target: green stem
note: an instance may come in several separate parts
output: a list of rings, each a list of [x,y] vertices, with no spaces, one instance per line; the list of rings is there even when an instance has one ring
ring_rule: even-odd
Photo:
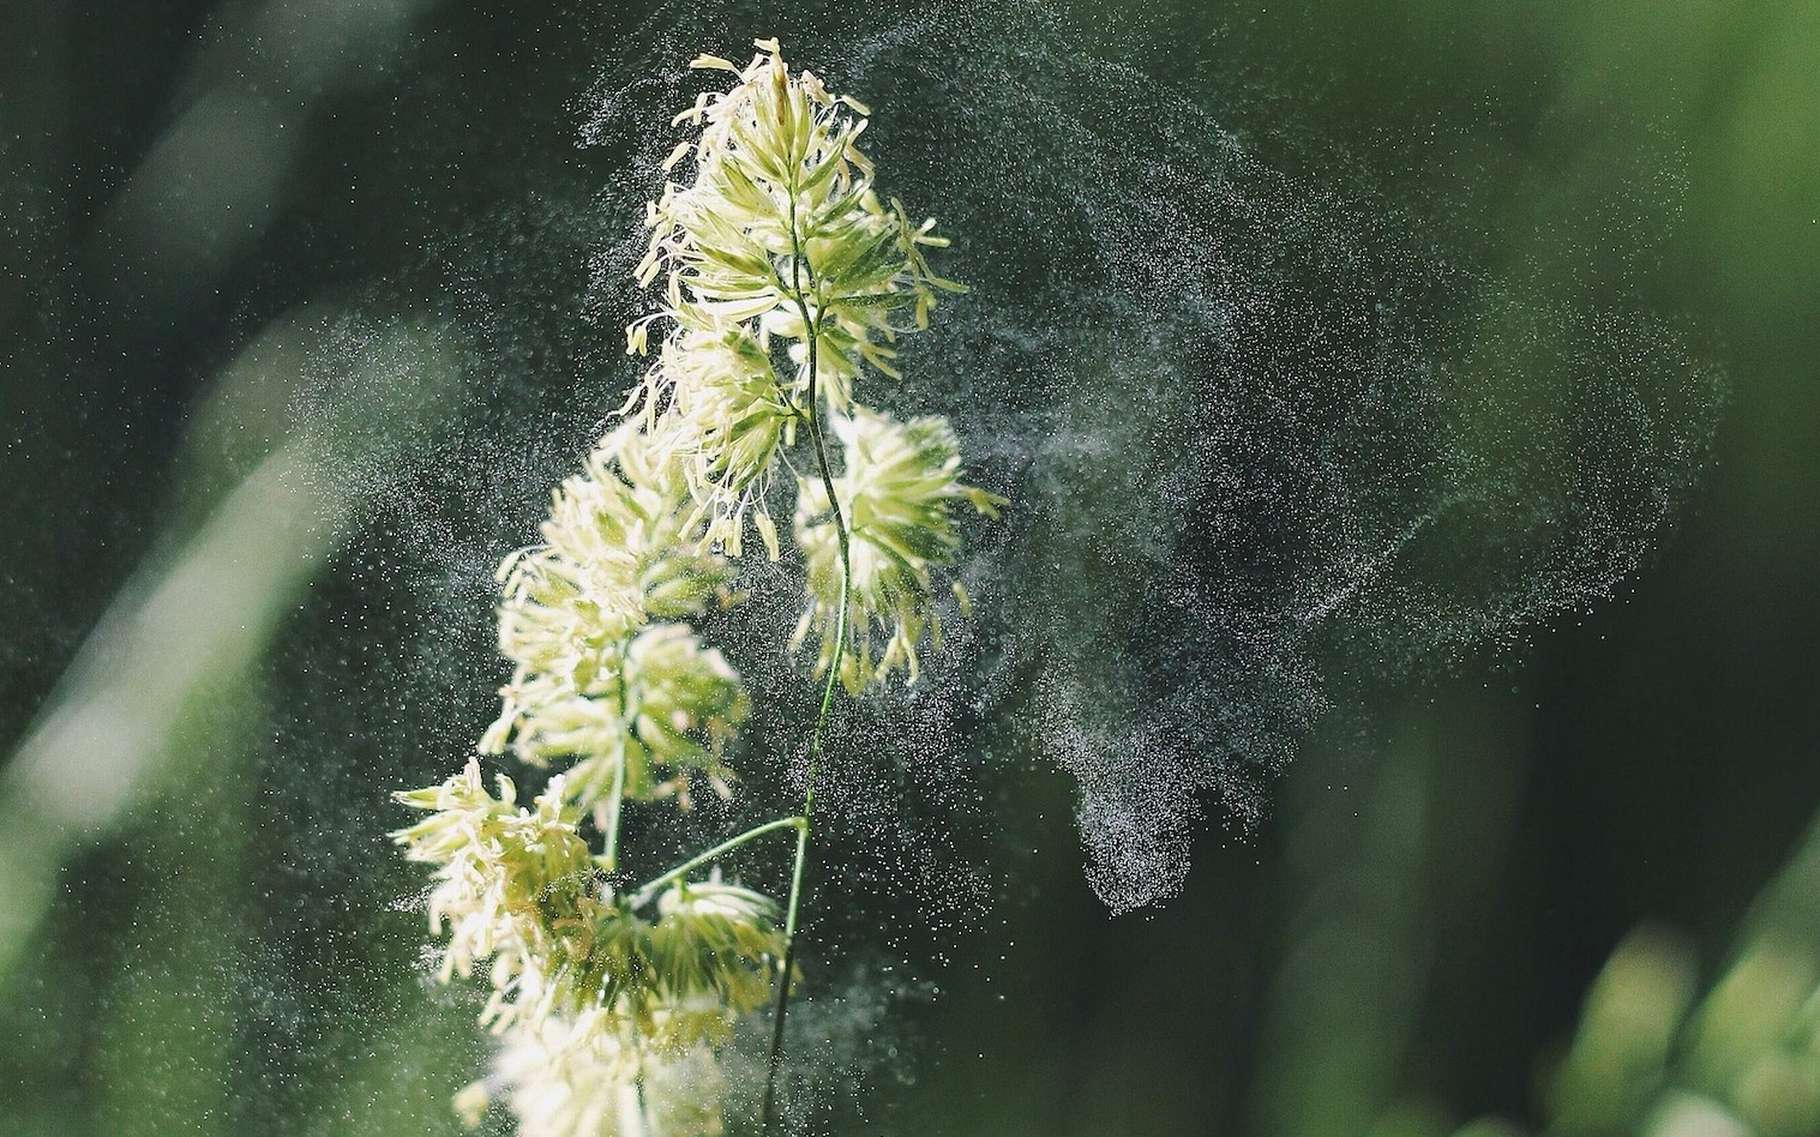
[[[607,819],[602,864],[608,873],[617,871],[617,852],[626,776],[626,753],[623,742],[620,759],[615,768],[609,792]],[[626,671],[630,642],[629,637],[620,642],[620,677],[619,686],[620,720],[625,723],[629,708],[629,682]]]
[[[783,828],[795,828],[800,831],[806,823],[800,815],[773,820],[741,833],[686,861],[641,886],[632,894],[631,907],[638,908],[648,903],[658,891],[697,868],[758,837]]]
[[[809,432],[837,536],[841,573],[841,584],[834,638],[817,718],[813,729],[797,845],[784,929],[785,949],[780,963],[765,1091],[761,1110],[762,1132],[770,1133],[775,1117],[775,1085],[780,1066],[796,945],[796,933],[812,827],[816,785],[822,753],[822,741],[845,648],[850,602],[851,572],[849,535],[833,482],[817,395],[820,312],[812,321],[800,278],[806,272],[813,288],[813,270],[802,250],[793,187],[790,208],[793,291],[807,341],[808,384],[805,401]]]
[[[621,760],[616,767],[609,793],[605,843],[602,865],[609,874],[617,870],[617,851],[625,781],[625,760],[622,752]]]
[[[656,1131],[651,1122],[651,1116],[645,1090],[644,1078],[642,1072],[634,1081],[633,1089],[635,1098],[635,1109],[637,1133],[628,1137],[655,1137]]]

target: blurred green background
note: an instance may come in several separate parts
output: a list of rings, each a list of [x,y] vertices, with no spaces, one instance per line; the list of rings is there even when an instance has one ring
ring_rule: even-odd
[[[1068,779],[1038,763],[992,776],[999,927],[948,942],[883,1032],[815,1122],[831,1132],[1020,1135],[1281,1134],[1290,1137],[1471,1133],[1820,1134],[1815,984],[1820,981],[1820,694],[1811,661],[1820,647],[1820,396],[1814,266],[1820,262],[1820,3],[1211,3],[1064,4],[1082,46],[1172,85],[1270,164],[1317,181],[1330,153],[1359,154],[1384,200],[1470,215],[1483,243],[1460,254],[1489,267],[1605,244],[1601,193],[1622,194],[1636,155],[1668,155],[1664,255],[1627,275],[1648,308],[1690,318],[1729,377],[1713,458],[1663,547],[1618,600],[1530,635],[1527,646],[1374,689],[1384,725],[1373,750],[1312,736],[1254,834],[1205,825],[1182,897],[1114,920],[1084,884]],[[393,279],[499,202],[587,191],[567,120],[584,44],[563,39],[578,5],[528,3],[12,3],[0,10],[0,373],[8,443],[0,455],[7,611],[0,626],[0,736],[8,745],[0,812],[0,1131],[10,1134],[453,1133],[446,1097],[485,1061],[467,1004],[420,983],[411,874],[382,843],[384,795],[427,764],[406,739],[414,716],[483,717],[487,691],[449,691],[436,656],[388,652],[387,628],[471,599],[390,579],[363,513],[398,490],[386,473],[448,429],[436,320],[399,316],[348,328],[335,302],[373,279]],[[353,362],[303,428],[273,376],[318,365],[323,351]],[[304,723],[314,739],[346,737],[346,760],[311,774],[285,744]],[[526,332],[488,349],[536,361],[550,338]],[[615,353],[611,326],[580,334],[582,350]],[[629,3],[589,9],[589,21],[640,20]],[[552,324],[586,307],[583,297],[551,297]],[[546,458],[580,452],[566,419]]]

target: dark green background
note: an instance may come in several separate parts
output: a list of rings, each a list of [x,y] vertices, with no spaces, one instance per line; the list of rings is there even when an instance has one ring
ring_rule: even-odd
[[[1374,173],[1383,200],[1472,218],[1459,258],[1490,266],[1601,242],[1600,193],[1624,196],[1636,154],[1662,162],[1674,207],[1660,258],[1627,274],[1642,304],[1690,320],[1729,386],[1710,463],[1663,546],[1617,600],[1529,635],[1526,646],[1382,688],[1377,752],[1312,740],[1251,835],[1206,823],[1183,896],[1157,909],[1111,919],[1083,882],[1066,778],[1035,763],[991,773],[987,852],[1005,883],[981,934],[937,936],[948,962],[920,965],[927,998],[903,1002],[816,1123],[843,1132],[998,1134],[1360,1134],[1401,1102],[1453,1117],[1536,1117],[1538,1073],[1575,1024],[1582,994],[1619,938],[1645,920],[1681,928],[1714,975],[1741,917],[1820,809],[1814,575],[1820,555],[1820,332],[1814,288],[1820,244],[1820,5],[1773,2],[1111,4],[1071,5],[1070,35],[1184,93],[1275,166],[1318,182],[1333,154]],[[385,51],[330,45],[361,62],[310,77],[320,90],[268,93],[303,137],[269,217],[197,257],[209,272],[184,279],[111,250],[105,238],[120,187],[153,151],[218,18],[242,5],[14,1],[0,17],[0,363],[7,446],[0,454],[0,551],[10,610],[0,626],[0,736],[20,740],[83,638],[144,557],[227,475],[185,457],[184,440],[208,380],[263,322],[305,300],[410,274],[424,247],[461,238],[469,218],[544,194],[584,193],[591,162],[572,149],[576,10],[527,2],[430,6]],[[430,660],[389,656],[385,629],[463,596],[423,598],[399,581],[381,604],[360,602],[387,556],[356,541],[341,583],[325,576],[279,635],[259,687],[205,714],[212,747],[237,738],[252,773],[170,783],[103,833],[71,846],[56,898],[0,998],[0,1131],[30,1134],[449,1132],[446,1095],[479,1068],[466,1007],[420,989],[403,897],[415,880],[376,840],[347,840],[396,821],[356,777],[388,789],[435,762],[376,741],[416,705],[484,715],[484,693],[440,691]],[[344,723],[352,758],[321,779],[295,769],[284,741],[303,722],[319,741]],[[591,416],[568,414],[533,475],[580,450]],[[545,489],[539,481],[500,495],[528,524]],[[360,678],[366,701],[315,677],[339,665]],[[604,358],[618,332],[611,325],[575,336]],[[589,10],[590,28],[638,16]]]

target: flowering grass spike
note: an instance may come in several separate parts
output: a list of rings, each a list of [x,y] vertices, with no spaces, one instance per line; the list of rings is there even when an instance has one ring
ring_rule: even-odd
[[[479,754],[558,770],[527,807],[504,773],[489,793],[477,759],[442,785],[395,795],[428,817],[392,834],[410,859],[435,865],[430,928],[442,934],[440,978],[469,977],[484,961],[492,994],[481,1019],[503,1038],[493,1073],[455,1096],[457,1112],[473,1125],[502,1096],[526,1137],[721,1133],[723,1077],[716,1059],[736,1019],[776,999],[762,1123],[771,1124],[823,735],[837,680],[856,696],[900,673],[915,683],[919,651],[940,641],[936,572],[953,565],[961,543],[952,506],[994,515],[1004,500],[961,481],[958,439],[945,419],[925,415],[903,423],[857,400],[870,375],[894,378],[899,336],[926,328],[943,295],[964,289],[932,272],[925,252],[948,241],[874,191],[874,166],[858,147],[871,111],[785,63],[777,42],[763,39],[746,67],[704,54],[692,66],[735,76],[730,89],[705,92],[670,124],[696,131],[672,150],[664,170],[692,175],[668,182],[647,211],[650,244],[634,275],[662,300],[628,328],[628,352],[652,359],[620,418],[576,474],[556,489],[540,543],[509,555],[500,566],[499,648],[512,665],[499,716],[478,743]],[[819,643],[812,670],[824,685],[808,748],[802,812],[750,828],[635,887],[621,865],[620,818],[632,802],[686,809],[699,783],[730,794],[729,752],[751,706],[739,675],[690,623],[736,604],[735,575],[751,530],[774,561],[786,555],[771,509],[785,489],[797,494],[791,533],[805,569],[805,609],[792,642]],[[722,862],[748,841],[786,830],[797,838],[787,902],[722,878]]]

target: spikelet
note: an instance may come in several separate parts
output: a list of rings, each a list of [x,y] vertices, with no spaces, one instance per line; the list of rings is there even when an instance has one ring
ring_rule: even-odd
[[[902,424],[884,415],[858,408],[840,427],[845,473],[832,481],[849,534],[851,566],[849,632],[837,664],[834,653],[841,580],[837,534],[826,488],[816,479],[801,480],[794,530],[807,564],[807,603],[792,640],[799,645],[814,630],[818,632],[817,674],[837,665],[844,686],[854,695],[901,670],[912,683],[919,673],[918,651],[925,641],[939,642],[941,624],[933,603],[931,569],[951,565],[961,545],[949,507],[961,501],[992,517],[1005,500],[960,481],[959,445],[946,419],[927,415]]]

